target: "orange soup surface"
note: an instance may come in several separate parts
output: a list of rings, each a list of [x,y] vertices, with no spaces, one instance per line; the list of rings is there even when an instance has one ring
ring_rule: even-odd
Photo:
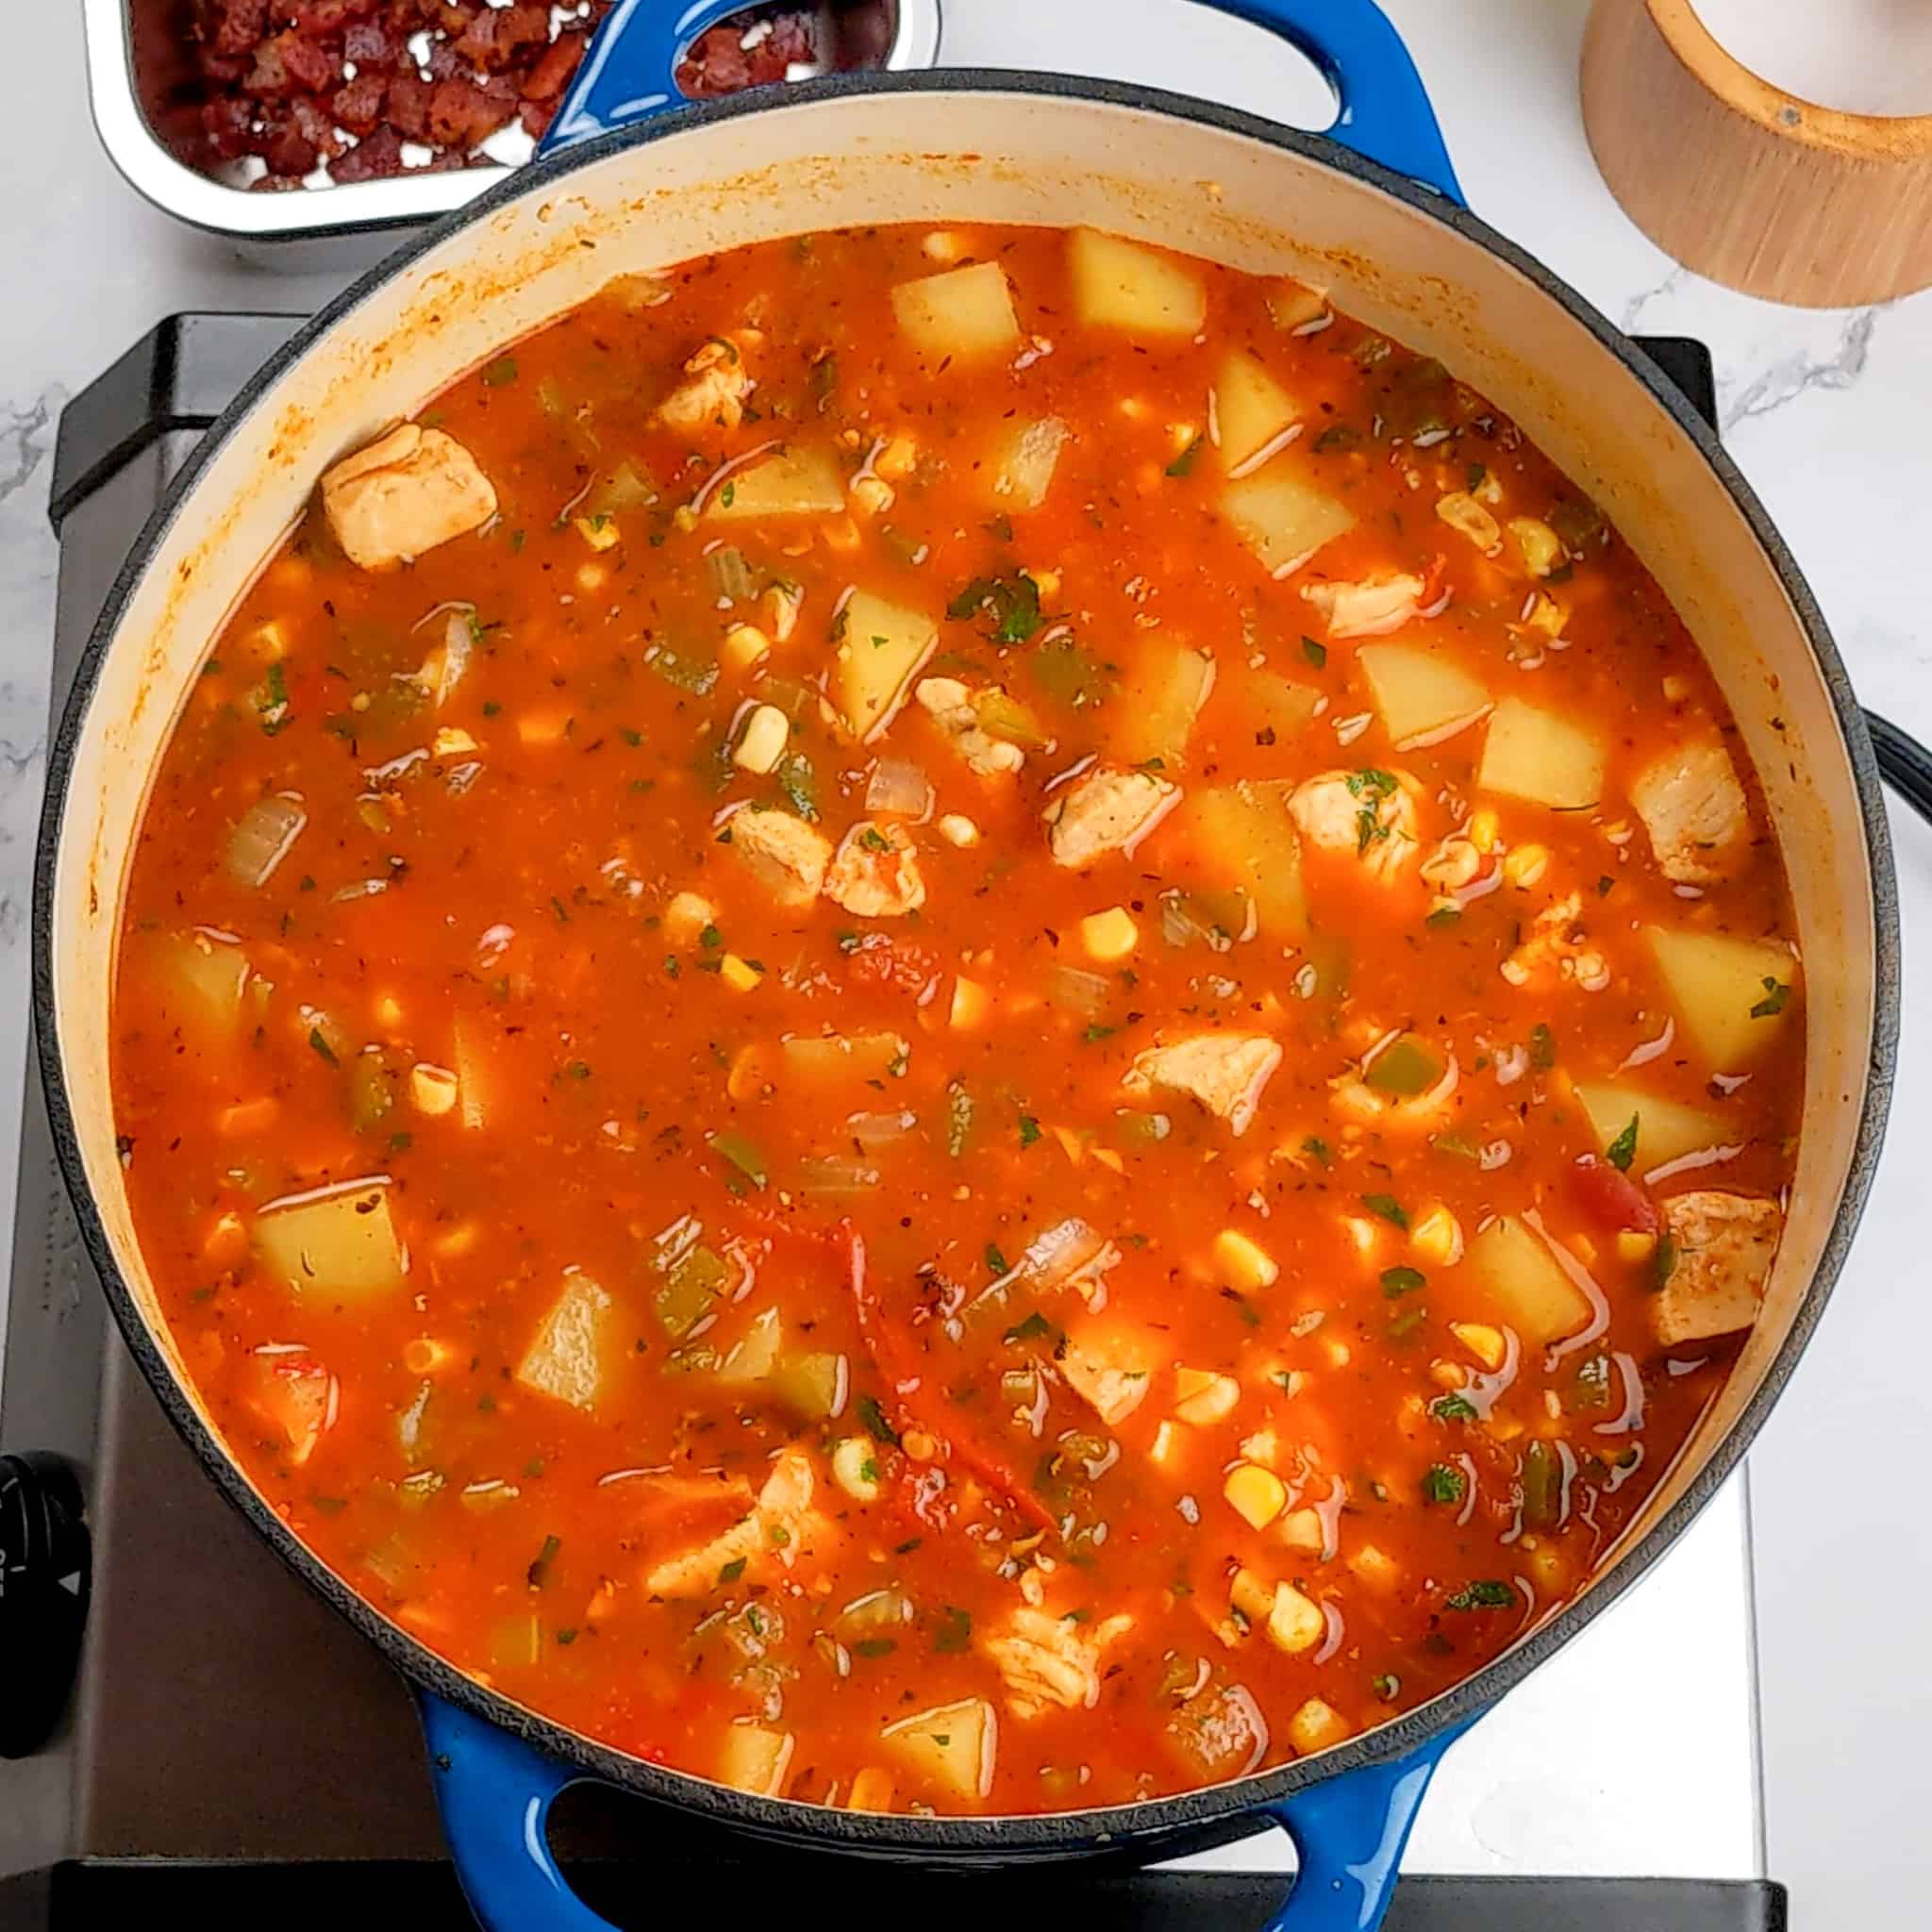
[[[1261,280],[1083,230],[825,232],[627,279],[488,363],[337,470],[213,646],[158,772],[128,887],[114,1012],[114,1098],[137,1228],[187,1369],[234,1455],[304,1542],[409,1634],[498,1690],[622,1751],[760,1793],[858,1808],[993,1814],[1110,1806],[1218,1782],[1333,1746],[1465,1678],[1583,1588],[1679,1454],[1757,1312],[1791,1173],[1806,1041],[1792,912],[1757,781],[1698,649],[1623,540],[1483,397],[1293,282]]]

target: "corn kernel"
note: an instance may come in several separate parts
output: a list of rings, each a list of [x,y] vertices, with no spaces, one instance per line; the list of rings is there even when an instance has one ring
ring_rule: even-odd
[[[882,1812],[890,1811],[895,1790],[895,1782],[891,1774],[877,1767],[867,1766],[855,1775],[845,1807],[849,1811]]]
[[[1346,1367],[1352,1359],[1352,1350],[1350,1344],[1339,1335],[1324,1334],[1319,1344],[1320,1350],[1330,1366],[1337,1369]]]
[[[1546,846],[1534,842],[1512,849],[1503,860],[1503,874],[1508,883],[1520,889],[1527,888],[1541,879],[1548,868],[1550,854]]]
[[[772,646],[770,638],[758,626],[748,625],[736,625],[726,631],[721,645],[721,654],[728,665],[740,671],[749,670],[770,653]]]
[[[1466,537],[1487,555],[1493,555],[1501,543],[1501,528],[1494,517],[1467,491],[1452,492],[1441,497],[1436,507],[1439,519]]]
[[[891,485],[875,475],[861,475],[854,479],[850,489],[850,495],[856,506],[869,515],[879,515],[891,508],[894,498],[894,492]]]
[[[1564,559],[1564,547],[1557,533],[1542,520],[1526,517],[1510,519],[1507,528],[1523,558],[1526,569],[1537,577],[1548,576]]]
[[[727,952],[721,961],[720,977],[724,984],[741,992],[747,992],[757,988],[761,982],[763,974],[758,969],[734,953]]]
[[[943,262],[957,262],[969,252],[969,240],[954,230],[939,229],[928,233],[922,242],[922,250],[929,258]]]
[[[1319,1698],[1310,1698],[1301,1706],[1291,1720],[1289,1729],[1290,1740],[1298,1755],[1308,1756],[1339,1744],[1353,1734],[1353,1727],[1331,1707]]]
[[[980,836],[978,827],[973,820],[962,814],[953,813],[943,815],[937,820],[936,828],[941,836],[957,847],[969,847],[977,843]]]
[[[1175,1418],[1193,1426],[1206,1426],[1224,1420],[1235,1409],[1240,1398],[1240,1385],[1232,1376],[1178,1365],[1175,1370],[1176,1402],[1174,1410]]]
[[[1392,1589],[1399,1578],[1399,1570],[1393,1561],[1374,1544],[1364,1544],[1344,1559],[1349,1570],[1362,1582],[1374,1588],[1384,1590]]]
[[[1357,1253],[1365,1257],[1373,1255],[1380,1242],[1383,1224],[1357,1216],[1342,1216],[1341,1223],[1342,1230]]]
[[[1174,454],[1177,457],[1184,454],[1196,441],[1200,433],[1199,425],[1192,422],[1175,422],[1167,425],[1170,446]]]
[[[872,1503],[881,1491],[873,1444],[869,1437],[854,1436],[841,1440],[832,1453],[831,1465],[835,1479],[845,1492],[861,1503]]]
[[[1150,1450],[1150,1459],[1158,1466],[1166,1466],[1173,1458],[1178,1445],[1178,1433],[1172,1422],[1163,1420],[1157,1427]]]
[[[689,505],[681,505],[674,512],[673,521],[675,527],[682,533],[689,534],[697,528],[699,521],[698,513]]]
[[[1279,1531],[1282,1540],[1289,1547],[1310,1553],[1319,1553],[1326,1547],[1326,1535],[1319,1511],[1306,1507],[1290,1511],[1282,1520]]]
[[[1239,1230],[1228,1228],[1221,1231],[1215,1238],[1212,1250],[1214,1263],[1224,1279],[1224,1285],[1250,1291],[1271,1287],[1279,1275],[1278,1266],[1271,1255],[1251,1238]]]
[[[937,1442],[929,1433],[923,1430],[913,1429],[906,1431],[901,1441],[901,1446],[907,1457],[916,1462],[931,1461],[937,1454]]]
[[[1306,1651],[1326,1637],[1326,1620],[1320,1607],[1291,1583],[1278,1583],[1265,1630],[1269,1640],[1278,1648],[1291,1655]]]
[[[402,1355],[403,1366],[409,1374],[422,1376],[456,1365],[459,1359],[459,1351],[452,1343],[430,1338],[415,1338],[406,1343]]]
[[[1048,569],[1029,569],[1024,574],[1033,582],[1041,601],[1050,603],[1059,592],[1062,581],[1059,572]]]
[[[991,1004],[988,990],[980,983],[959,975],[955,981],[948,1021],[954,1029],[966,1030],[980,1024]]]
[[[532,747],[557,744],[564,739],[570,721],[567,713],[553,710],[525,714],[518,719],[517,731],[520,742]]]
[[[1272,1611],[1274,1599],[1274,1587],[1245,1567],[1238,1570],[1231,1580],[1229,1595],[1232,1607],[1256,1624],[1264,1624]]]
[[[1466,1372],[1460,1365],[1444,1360],[1436,1360],[1431,1363],[1428,1372],[1430,1380],[1439,1387],[1450,1391],[1458,1390],[1465,1386],[1467,1379]]]
[[[1543,592],[1536,592],[1528,611],[1521,621],[1524,628],[1550,639],[1561,637],[1567,619],[1567,613],[1563,606],[1556,599]]]
[[[1224,1484],[1224,1497],[1253,1528],[1260,1529],[1279,1514],[1287,1500],[1287,1491],[1281,1478],[1273,1472],[1253,1464],[1241,1463],[1230,1472]]]
[[[615,519],[605,513],[589,518],[577,517],[573,519],[573,525],[593,551],[603,552],[611,549],[621,541],[621,534]]]
[[[1136,923],[1124,908],[1116,906],[1082,918],[1079,928],[1082,944],[1089,957],[1101,961],[1115,961],[1130,956],[1137,945],[1139,934]]]
[[[732,755],[734,762],[743,769],[762,775],[775,769],[783,754],[789,736],[790,724],[785,713],[774,706],[760,704],[755,708],[747,719]]]
[[[429,1063],[420,1063],[412,1068],[410,1076],[411,1099],[417,1110],[432,1118],[445,1115],[453,1109],[458,1097],[458,1081],[455,1073]]]
[[[714,906],[699,894],[687,891],[679,891],[669,902],[662,916],[661,926],[666,937],[680,945],[693,943],[705,928],[714,924],[716,915]]]
[[[912,473],[917,461],[917,443],[911,437],[901,434],[893,437],[879,453],[874,463],[874,470],[881,475],[895,480],[902,480]]]
[[[1495,848],[1499,833],[1499,816],[1493,809],[1482,808],[1472,814],[1466,829],[1468,839],[1477,851],[1487,855]]]
[[[469,732],[458,727],[442,726],[438,728],[434,736],[432,747],[433,755],[439,758],[453,757],[474,752],[477,749],[476,741]]]
[[[1616,1249],[1619,1259],[1628,1265],[1636,1265],[1650,1259],[1655,1253],[1657,1243],[1657,1236],[1653,1233],[1625,1229],[1616,1235]]]
[[[1470,1323],[1451,1323],[1450,1333],[1486,1370],[1493,1372],[1500,1370],[1507,1357],[1507,1340],[1501,1329],[1491,1325]]]
[[[1440,1267],[1451,1266],[1460,1260],[1465,1249],[1460,1223],[1454,1213],[1440,1204],[1431,1207],[1416,1219],[1410,1229],[1410,1247],[1419,1257]]]

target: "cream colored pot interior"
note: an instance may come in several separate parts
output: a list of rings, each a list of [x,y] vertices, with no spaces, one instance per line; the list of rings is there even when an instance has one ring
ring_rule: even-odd
[[[124,1274],[151,1322],[157,1306],[132,1229],[115,1150],[108,1077],[108,1001],[125,879],[152,768],[212,636],[331,460],[430,397],[507,341],[569,310],[611,276],[802,230],[858,224],[966,220],[1098,225],[1260,273],[1291,273],[1330,287],[1339,305],[1443,362],[1518,421],[1633,541],[1713,662],[1764,781],[1791,874],[1807,969],[1810,1029],[1804,1136],[1790,1223],[1763,1318],[1726,1392],[1638,1529],[1665,1509],[1757,1389],[1810,1279],[1846,1183],[1864,1093],[1874,1003],[1873,886],[1854,782],[1824,682],[1781,583],[1722,483],[1623,364],[1530,280],[1444,225],[1374,188],[1248,137],[1097,101],[990,92],[841,98],[786,106],[687,130],[612,156],[476,221],[378,289],[270,390],[207,470],[133,595],[108,654],[73,768],[56,884],[53,951],[59,1039],[86,1172]]]

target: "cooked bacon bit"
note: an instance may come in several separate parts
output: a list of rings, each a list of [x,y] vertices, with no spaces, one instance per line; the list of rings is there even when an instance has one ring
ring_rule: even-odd
[[[783,81],[792,64],[815,64],[819,58],[812,16],[806,11],[767,9],[737,15],[710,28],[694,42],[676,70],[675,84],[686,96],[703,99]],[[746,46],[745,42],[760,26],[768,23],[770,30]]]

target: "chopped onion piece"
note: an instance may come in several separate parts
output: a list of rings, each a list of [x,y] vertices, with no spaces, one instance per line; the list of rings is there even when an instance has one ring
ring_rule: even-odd
[[[881,1180],[880,1171],[863,1160],[843,1156],[808,1158],[801,1162],[801,1191],[807,1193],[832,1196],[856,1194],[877,1190]]]
[[[887,1112],[857,1112],[848,1117],[847,1124],[855,1140],[866,1149],[891,1143],[906,1137],[917,1124],[917,1117],[910,1109]]]
[[[886,758],[877,761],[869,779],[865,799],[866,811],[924,819],[932,809],[933,792],[924,770],[907,760]]]
[[[1119,1251],[1090,1224],[1078,1217],[1070,1216],[1049,1227],[1031,1241],[1001,1284],[1024,1283],[1040,1289],[1056,1289],[1083,1277],[1105,1273],[1120,1260]]]
[[[443,656],[437,673],[434,692],[435,704],[440,708],[446,702],[467,671],[474,644],[474,610],[451,613],[445,627]]]
[[[288,854],[307,824],[307,814],[297,800],[280,794],[256,801],[241,818],[229,839],[225,863],[232,875],[247,886],[258,888],[266,883]]]
[[[722,596],[733,602],[750,600],[758,594],[757,583],[741,551],[731,545],[723,545],[708,553],[708,561],[713,579]]]
[[[1108,975],[1082,969],[1058,964],[1050,972],[1047,991],[1054,1005],[1090,1018],[1098,1014],[1106,1006],[1112,991]]]

